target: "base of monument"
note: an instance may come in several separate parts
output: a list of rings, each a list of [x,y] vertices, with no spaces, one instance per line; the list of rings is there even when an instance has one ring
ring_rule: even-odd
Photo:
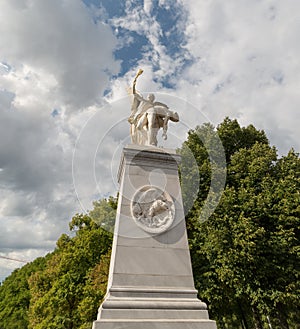
[[[182,320],[174,320],[168,319],[164,320],[146,319],[131,320],[129,319],[111,320],[107,320],[95,321],[92,329],[154,329],[186,329],[184,328],[193,329],[216,329],[215,321],[205,320],[188,320],[190,319]]]
[[[133,329],[137,328],[150,329],[180,329],[184,328],[199,329],[216,329],[216,322],[209,320],[206,304],[197,299],[197,290],[163,289],[133,289],[114,287],[105,299],[99,310],[98,318],[93,325],[93,329],[121,329],[129,328]]]

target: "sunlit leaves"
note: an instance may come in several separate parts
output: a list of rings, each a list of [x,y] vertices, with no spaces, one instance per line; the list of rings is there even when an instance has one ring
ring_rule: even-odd
[[[288,323],[293,327],[297,320],[296,309],[300,307],[299,274],[300,256],[299,252],[300,204],[300,163],[299,156],[292,149],[285,158],[278,159],[275,148],[270,147],[264,132],[256,130],[252,125],[242,129],[236,121],[227,118],[216,128],[225,148],[227,163],[227,183],[219,206],[207,222],[201,223],[197,216],[201,209],[201,197],[206,195],[207,187],[200,186],[199,197],[194,206],[196,210],[189,213],[187,220],[196,285],[202,298],[209,302],[211,313],[219,322],[219,327],[242,328],[268,328],[267,315],[272,319],[274,328],[288,328]],[[196,132],[191,131],[187,143],[198,159],[200,175],[208,178],[210,173],[206,164],[208,160],[203,151],[203,145],[196,137]],[[207,131],[207,126],[196,129]]]

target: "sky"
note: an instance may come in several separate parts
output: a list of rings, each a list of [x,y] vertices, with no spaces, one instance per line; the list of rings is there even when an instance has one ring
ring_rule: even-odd
[[[116,178],[122,147],[130,143],[128,119],[130,111],[130,100],[128,90],[138,69],[142,68],[145,72],[138,78],[137,89],[144,95],[150,91],[155,93],[157,99],[164,102],[179,113],[181,123],[169,125],[169,138],[165,147],[178,148],[186,137],[187,131],[204,122],[210,122],[216,126],[227,116],[237,119],[242,126],[251,124],[265,131],[272,145],[276,145],[279,155],[284,155],[293,147],[298,153],[300,149],[299,113],[300,103],[300,15],[300,2],[296,0],[170,0],[144,1],[114,0],[0,0],[0,258],[0,282],[16,268],[53,250],[60,235],[68,231],[68,223],[74,214],[91,210],[93,201],[116,194],[118,187]]]

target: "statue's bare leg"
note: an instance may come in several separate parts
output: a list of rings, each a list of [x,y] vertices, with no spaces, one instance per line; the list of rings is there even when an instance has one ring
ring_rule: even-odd
[[[155,111],[153,110],[154,111],[149,111],[148,115],[147,113],[148,125],[148,145],[158,146],[157,145],[157,135],[159,128],[158,123],[157,125],[157,120]]]

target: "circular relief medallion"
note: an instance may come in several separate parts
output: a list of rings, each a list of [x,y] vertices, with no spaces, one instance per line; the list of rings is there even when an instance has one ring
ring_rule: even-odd
[[[131,204],[131,209],[133,217],[137,225],[145,231],[151,233],[160,233],[164,232],[171,227],[174,220],[175,210],[174,202],[169,194],[156,187],[150,186],[144,186],[136,192],[136,193]]]

